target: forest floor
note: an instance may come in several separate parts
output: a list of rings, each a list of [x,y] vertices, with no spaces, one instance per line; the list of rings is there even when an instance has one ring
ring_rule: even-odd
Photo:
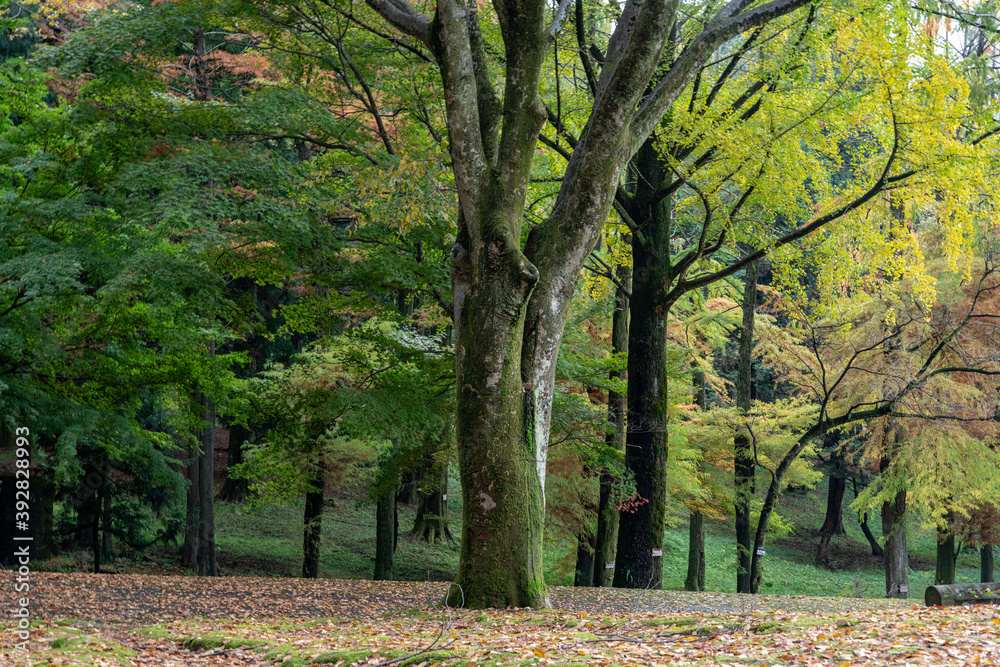
[[[29,661],[12,649],[16,633],[8,615],[0,620],[0,665],[236,665],[240,666],[333,664],[341,667],[387,665],[718,665],[975,665],[1000,664],[1000,607],[989,605],[929,609],[914,601],[766,595],[750,597],[724,593],[694,593],[551,587],[551,609],[467,611],[441,608],[440,601],[448,584],[433,582],[376,582],[355,580],[230,577],[206,578],[142,575],[91,575],[75,573],[34,573],[30,593],[32,615]],[[13,590],[13,573],[4,572],[3,589]]]

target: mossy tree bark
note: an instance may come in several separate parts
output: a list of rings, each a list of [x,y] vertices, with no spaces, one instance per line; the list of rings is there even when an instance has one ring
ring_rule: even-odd
[[[610,586],[613,580],[618,538],[619,512],[610,499],[615,478],[605,470],[600,476],[600,486],[593,574],[593,585],[597,587]],[[628,336],[629,290],[631,286],[631,266],[620,266],[616,268],[617,284],[614,311],[612,319],[612,354],[620,354],[627,352]],[[609,428],[605,438],[605,445],[620,451],[624,449],[625,439],[626,395],[611,389],[608,400],[608,414]],[[627,370],[613,370],[608,374],[612,380],[627,380]]]
[[[981,583],[989,583],[994,582],[994,547],[991,543],[980,546],[980,579]]]
[[[594,100],[585,135],[574,143],[560,190],[549,217],[531,230],[521,250],[523,214],[533,158],[547,112],[539,96],[542,69],[569,4],[561,2],[554,18],[546,0],[495,0],[494,7],[504,45],[505,77],[501,96],[493,87],[475,4],[457,0],[439,0],[430,19],[405,0],[367,0],[393,27],[423,42],[440,68],[449,133],[449,147],[460,205],[458,241],[452,249],[457,382],[456,429],[459,465],[463,486],[463,530],[458,578],[450,593],[451,603],[473,607],[540,606],[547,604],[541,564],[544,477],[556,358],[573,289],[585,260],[597,243],[624,167],[715,50],[733,37],[805,5],[811,0],[773,0],[746,10],[746,3],[725,3],[668,66],[660,62],[680,1],[650,2],[627,0],[604,56],[600,79],[590,78]]]

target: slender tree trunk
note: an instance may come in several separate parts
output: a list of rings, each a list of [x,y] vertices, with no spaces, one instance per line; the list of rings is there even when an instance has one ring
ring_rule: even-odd
[[[93,555],[94,567],[94,573],[101,573],[101,556],[100,525],[102,514],[101,510],[104,500],[104,485],[102,484],[97,490],[92,500],[93,510],[91,521],[91,543]]]
[[[735,486],[735,499],[734,504],[737,547],[737,593],[751,593],[753,588],[751,576],[753,548],[751,537],[750,503],[755,491],[754,484],[754,458],[752,444],[748,436],[741,434],[735,438],[734,446],[735,466],[734,480]],[[747,267],[745,274],[742,312],[743,320],[738,356],[738,370],[736,384],[736,407],[745,413],[751,408],[752,358],[756,303],[758,262]]]
[[[868,524],[868,512],[866,511],[860,515],[860,522],[861,528],[872,550],[872,555],[880,557],[884,556],[884,552],[878,541],[874,536]]]
[[[40,560],[49,558],[56,553],[56,549],[54,529],[54,501],[55,489],[50,474],[43,474],[31,479],[31,498],[35,501],[31,504],[32,512],[33,543],[31,551],[32,557]],[[3,553],[0,551],[0,563],[3,559]],[[2,513],[0,513],[0,520],[2,520]]]
[[[395,489],[391,489],[377,499],[376,508],[376,548],[373,580],[394,580],[394,544],[395,522]]]
[[[594,578],[596,537],[592,534],[584,534],[582,533],[578,535],[578,546],[576,560],[576,567],[574,585],[578,587],[592,586]]]
[[[955,583],[957,554],[955,548],[955,537],[952,529],[954,522],[954,516],[950,513],[945,517],[946,525],[938,527],[935,574],[935,585],[945,585]]]
[[[981,583],[990,583],[994,582],[994,547],[991,543],[980,546],[980,577]]]
[[[233,424],[229,430],[229,440],[227,462],[227,476],[219,493],[217,499],[229,502],[243,502],[249,497],[249,479],[234,476],[234,471],[244,460],[243,451],[244,445],[250,440],[251,430],[240,424]]]
[[[319,449],[315,460],[312,464],[312,469],[310,477],[310,487],[306,494],[303,523],[303,558],[302,577],[307,578],[314,578],[318,577],[320,554],[324,500],[324,490],[326,478],[325,459],[321,445],[316,445]]]
[[[411,535],[432,543],[438,540],[454,541],[448,524],[447,505],[448,481],[448,467],[446,463],[435,470],[429,472],[433,475],[439,477],[432,487],[418,492],[418,504],[417,513]]]
[[[202,440],[202,450],[199,463],[199,513],[200,525],[198,551],[198,571],[200,576],[214,576],[218,575],[214,538],[214,441],[215,411],[213,403],[207,395],[202,395],[202,402],[205,425]]]
[[[114,538],[112,520],[112,501],[109,487],[105,485],[105,491],[102,503],[101,511],[102,515],[102,536],[101,549],[104,561],[111,561],[114,557]]]
[[[632,236],[633,264],[633,279],[628,337],[628,409],[625,463],[634,476],[637,496],[632,509],[621,514],[614,580],[614,587],[658,589],[662,587],[662,552],[666,506],[667,418],[666,309],[662,308],[663,285],[669,281],[670,265],[670,197],[658,197],[659,186],[666,180],[665,168],[653,141],[645,141],[635,158],[634,167],[639,176],[635,194],[630,201],[631,217],[643,232]]]
[[[885,545],[885,565],[887,597],[907,599],[909,595],[908,560],[905,520],[906,498],[906,490],[900,490],[893,501],[883,502],[882,511],[883,535],[888,535]]]
[[[696,510],[689,513],[689,548],[687,573],[685,581],[685,589],[691,591],[703,591],[705,586],[705,543],[704,514]],[[704,372],[696,369],[692,373],[695,402],[703,412],[707,407],[707,396]]]
[[[597,530],[594,552],[593,585],[597,587],[608,586],[612,584],[614,574],[619,522],[619,512],[611,501],[612,488],[616,479],[606,471],[600,474],[600,485]],[[616,289],[614,311],[612,319],[612,354],[620,354],[628,351],[628,327],[629,299],[627,291],[631,286],[631,266],[617,266],[616,276],[620,284]],[[608,406],[608,431],[605,436],[605,445],[620,451],[624,449],[626,433],[626,395],[613,390],[609,391]],[[612,382],[626,380],[627,370],[612,370],[609,375]]]
[[[182,565],[187,568],[195,569],[198,565],[198,558],[200,531],[200,461],[201,461],[199,444],[192,441],[188,454],[189,462],[187,468],[188,485],[186,493],[186,515],[185,538],[182,557]]]
[[[828,564],[828,555],[831,538],[837,532],[838,524],[842,530],[842,508],[843,498],[846,487],[846,478],[842,476],[836,471],[832,471],[829,480],[826,515],[824,522],[821,529],[819,546],[816,559],[818,563]]]
[[[685,589],[689,591],[703,591],[705,584],[705,544],[704,515],[698,511],[689,513],[689,546],[687,576],[685,582]]]

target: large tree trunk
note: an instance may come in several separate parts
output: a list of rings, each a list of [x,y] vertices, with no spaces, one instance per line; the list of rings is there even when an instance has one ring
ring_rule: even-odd
[[[846,487],[846,478],[837,471],[831,471],[829,479],[826,516],[820,532],[820,541],[816,559],[818,563],[828,564],[828,555],[831,538],[839,529],[843,531],[842,512],[843,497]]]
[[[615,566],[619,521],[619,511],[611,502],[612,487],[617,480],[605,470],[600,476],[600,485],[596,541],[594,549],[593,585],[597,587],[612,585]],[[614,311],[612,319],[612,334],[611,345],[613,354],[626,353],[628,348],[628,327],[629,299],[627,290],[631,287],[631,266],[620,266],[615,269],[619,285],[616,289]],[[613,390],[609,391],[608,406],[608,431],[605,437],[605,445],[620,451],[624,449],[626,433],[626,395]],[[614,370],[608,374],[613,382],[627,379],[627,370]]]
[[[980,547],[980,581],[983,583],[989,583],[994,582],[994,548],[992,544],[987,544]]]
[[[574,581],[574,586],[581,587],[591,587],[594,579],[596,537],[592,534],[585,534],[581,533],[578,537],[578,545],[576,559],[576,565]]]
[[[737,548],[737,593],[754,593],[751,574],[754,549],[751,538],[750,502],[755,492],[754,478],[755,466],[752,444],[748,436],[741,434],[735,438],[734,446],[735,468],[734,473],[735,495],[734,505]],[[736,407],[746,413],[751,407],[752,362],[757,286],[758,262],[754,262],[745,271],[742,313],[742,327],[738,355],[738,369],[736,383]]]
[[[324,503],[324,490],[326,478],[325,458],[320,445],[319,450],[313,463],[310,478],[310,487],[306,494],[303,522],[303,556],[302,577],[307,578],[317,578],[319,569],[320,552]]]
[[[373,580],[394,580],[395,504],[395,489],[390,489],[376,500],[376,548]]]
[[[464,504],[459,573],[449,601],[473,607],[546,605],[541,558],[546,451],[557,354],[569,302],[583,262],[595,246],[620,181],[621,172],[636,147],[643,144],[711,55],[729,39],[808,4],[808,0],[777,0],[748,10],[744,3],[726,3],[681,54],[661,60],[677,16],[678,2],[627,2],[608,47],[599,81],[591,77],[595,101],[585,135],[576,141],[550,217],[529,232],[523,255],[520,249],[525,203],[538,136],[547,114],[538,93],[552,38],[564,16],[540,0],[493,3],[504,43],[505,77],[502,103],[491,78],[476,4],[457,0],[438,0],[432,20],[404,0],[385,2],[368,3],[399,30],[423,42],[433,54],[441,73],[449,136],[448,143],[460,205],[458,242],[453,249],[457,376],[456,431]],[[662,542],[662,498],[652,497],[643,513],[648,536],[629,535],[628,578],[653,578],[650,545]],[[647,469],[639,492],[665,494],[665,488],[653,488],[665,458],[665,446],[636,441],[644,452],[633,463]],[[721,247],[723,238],[716,238],[697,251]],[[658,318],[664,319],[670,304],[660,299]],[[669,287],[669,261],[663,267]]]
[[[202,438],[202,450],[200,455],[198,476],[199,484],[199,514],[200,524],[198,550],[198,571],[200,576],[215,576],[219,574],[217,565],[214,538],[214,443],[215,411],[213,403],[207,395],[202,395],[203,415],[205,423]]]
[[[662,554],[667,484],[666,476],[667,448],[666,432],[667,416],[666,310],[661,307],[664,285],[668,280],[670,269],[670,197],[659,197],[659,186],[667,179],[664,165],[652,140],[641,147],[633,164],[638,177],[635,194],[630,201],[630,215],[643,233],[632,236],[633,264],[633,279],[628,337],[628,409],[625,463],[634,476],[637,495],[631,508],[621,514],[614,581],[614,587],[658,589],[662,587]]]
[[[249,480],[245,478],[234,476],[233,471],[244,461],[243,452],[244,445],[250,440],[251,430],[240,424],[234,424],[229,429],[229,438],[227,462],[227,475],[216,499],[229,502],[243,502],[249,497]]]

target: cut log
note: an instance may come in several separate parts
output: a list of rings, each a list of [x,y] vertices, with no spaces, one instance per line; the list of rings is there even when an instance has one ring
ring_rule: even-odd
[[[1000,583],[994,582],[987,583],[969,583],[945,585],[933,585],[928,587],[925,592],[925,605],[930,606],[944,606],[987,603],[1000,603]]]

